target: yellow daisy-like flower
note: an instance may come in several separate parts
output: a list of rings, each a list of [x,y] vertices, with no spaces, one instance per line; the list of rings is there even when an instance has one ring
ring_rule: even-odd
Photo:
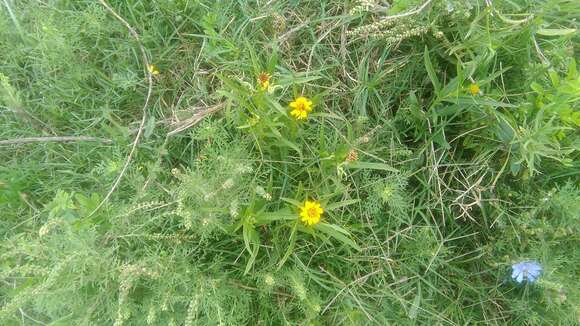
[[[474,96],[480,94],[480,88],[478,84],[476,83],[471,83],[469,87],[469,93]]]
[[[263,72],[259,74],[257,79],[260,90],[264,91],[269,90],[270,87],[270,83],[271,75],[265,72]]]
[[[158,75],[160,73],[156,66],[152,64],[151,64],[147,66],[148,71],[153,75]]]
[[[300,213],[299,216],[301,221],[305,224],[309,226],[315,225],[320,222],[321,217],[325,210],[321,207],[319,202],[306,200],[304,204],[300,209]]]
[[[308,98],[301,96],[292,101],[289,105],[292,109],[292,111],[290,111],[290,115],[292,115],[295,119],[300,120],[305,120],[310,112],[312,111],[313,107],[313,103]]]

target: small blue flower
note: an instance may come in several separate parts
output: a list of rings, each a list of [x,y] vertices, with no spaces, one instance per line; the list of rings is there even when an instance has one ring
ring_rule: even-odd
[[[512,265],[512,277],[517,283],[521,283],[525,280],[531,283],[535,282],[538,278],[542,272],[542,268],[540,264],[534,261],[524,261],[519,263]]]

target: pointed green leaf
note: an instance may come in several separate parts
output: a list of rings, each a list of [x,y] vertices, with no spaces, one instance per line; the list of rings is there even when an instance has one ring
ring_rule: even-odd
[[[294,220],[298,218],[298,216],[287,208],[282,209],[275,212],[264,212],[256,216],[256,225],[261,225],[268,224],[275,221],[288,220]]]
[[[418,292],[415,297],[413,303],[409,312],[408,315],[410,319],[414,319],[417,317],[420,303],[421,299],[421,293],[420,288],[419,286]]]
[[[244,274],[248,274],[248,273],[254,264],[259,250],[259,245],[255,245],[250,257],[250,258],[247,263],[246,266]]]
[[[259,242],[259,238],[253,226],[248,223],[244,223],[243,226],[243,237],[246,250],[250,253],[252,253],[253,249],[252,248],[252,244],[256,244]]]
[[[325,209],[329,211],[335,210],[339,208],[344,207],[349,205],[354,204],[360,201],[361,200],[355,199],[351,199],[353,200],[346,200],[326,205]]]
[[[576,33],[576,29],[539,29],[536,33],[545,36],[562,36]]]
[[[356,250],[362,250],[349,236],[351,235],[347,231],[340,227],[336,225],[325,223],[319,223],[314,226],[314,229],[318,230],[335,239],[347,245]]]
[[[426,69],[429,77],[434,87],[436,93],[439,94],[441,89],[441,86],[433,67],[432,62],[430,58],[428,49],[429,48],[425,47],[424,54],[424,60]]]
[[[398,170],[388,165],[383,163],[379,163],[365,162],[354,161],[345,165],[346,168],[353,169],[363,169],[380,170],[394,172],[398,172]]]
[[[296,207],[301,207],[302,205],[302,203],[296,200],[290,198],[282,197],[280,199]]]

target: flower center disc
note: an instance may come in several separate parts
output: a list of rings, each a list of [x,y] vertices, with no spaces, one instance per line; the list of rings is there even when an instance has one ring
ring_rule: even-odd
[[[307,212],[309,216],[309,217],[313,218],[317,216],[317,212],[316,208],[312,207],[313,208],[309,208]]]

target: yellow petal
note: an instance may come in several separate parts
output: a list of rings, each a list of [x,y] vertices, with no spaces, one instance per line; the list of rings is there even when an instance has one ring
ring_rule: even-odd
[[[473,95],[478,95],[480,92],[480,88],[478,84],[474,83],[472,83],[469,87],[469,92]]]

